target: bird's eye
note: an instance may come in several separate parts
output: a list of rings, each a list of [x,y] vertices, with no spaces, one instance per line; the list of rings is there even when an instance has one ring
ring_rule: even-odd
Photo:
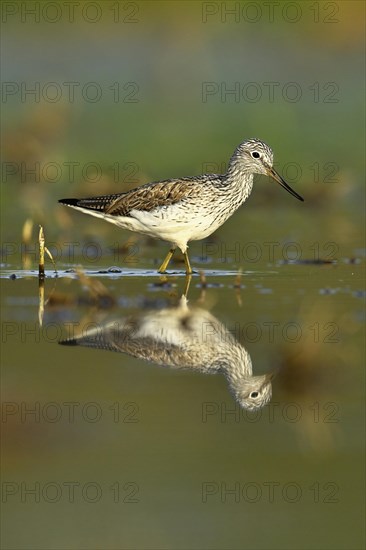
[[[259,394],[257,393],[259,392],[255,392],[255,391],[251,393],[250,396],[251,397],[253,398],[257,398]]]
[[[260,158],[260,154],[256,151],[255,151],[253,152],[252,153],[252,157],[255,158]]]

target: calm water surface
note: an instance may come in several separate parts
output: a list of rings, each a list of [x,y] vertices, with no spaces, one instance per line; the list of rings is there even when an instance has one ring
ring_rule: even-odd
[[[271,531],[271,548],[360,548],[363,534],[354,514],[363,507],[364,364],[362,360],[364,323],[363,264],[341,260],[331,265],[306,265],[260,264],[243,272],[242,279],[214,264],[203,283],[197,275],[192,278],[188,296],[190,308],[208,312],[251,356],[254,375],[276,370],[271,403],[254,413],[241,408],[232,395],[224,376],[158,366],[145,350],[147,361],[122,353],[77,346],[58,346],[58,342],[113,321],[174,311],[184,288],[185,276],[169,276],[169,284],[161,285],[158,277],[146,272],[133,275],[97,273],[102,266],[87,268],[93,282],[103,283],[105,298],[96,301],[91,291],[61,265],[58,279],[50,275],[45,282],[45,306],[42,328],[39,324],[39,284],[33,273],[5,267],[2,280],[3,354],[3,426],[7,450],[3,457],[4,518],[12,532],[13,548],[25,547],[30,537],[40,549],[50,547],[55,536],[63,548],[100,547],[113,548],[115,539],[123,540],[125,548],[265,548]],[[187,535],[186,521],[192,525]]]

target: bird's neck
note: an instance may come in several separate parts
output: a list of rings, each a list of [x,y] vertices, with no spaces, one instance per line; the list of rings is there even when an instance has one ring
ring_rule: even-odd
[[[224,374],[232,388],[238,387],[243,380],[252,376],[252,363],[249,353],[238,343],[233,343],[227,351],[227,353],[220,359],[221,370]]]
[[[244,200],[249,196],[252,190],[253,184],[253,173],[243,167],[238,160],[234,154],[229,163],[227,172],[224,176],[225,185],[231,188],[229,189],[235,190],[242,196]]]

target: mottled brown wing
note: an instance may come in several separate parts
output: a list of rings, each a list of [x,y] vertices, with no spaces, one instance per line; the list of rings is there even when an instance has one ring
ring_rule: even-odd
[[[126,193],[120,196],[107,206],[105,210],[106,214],[117,216],[129,216],[131,210],[150,211],[161,206],[165,206],[177,203],[185,199],[196,196],[200,192],[199,177],[195,179],[190,178],[175,180],[168,180],[146,185]]]
[[[133,320],[120,320],[87,332],[81,336],[77,336],[66,340],[59,341],[59,344],[67,346],[83,346],[91,348],[128,354],[129,355],[149,362],[153,362],[160,365],[178,367],[190,366],[192,360],[189,352],[180,347],[165,341],[160,341],[158,333],[155,337],[140,337],[138,333],[140,326],[138,319]]]

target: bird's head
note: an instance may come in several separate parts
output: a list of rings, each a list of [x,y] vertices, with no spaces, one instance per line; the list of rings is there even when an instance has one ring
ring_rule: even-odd
[[[275,374],[273,373],[251,377],[240,382],[240,384],[234,390],[235,398],[242,407],[250,411],[255,411],[266,405],[270,400],[272,396],[272,385],[271,381]]]
[[[284,180],[273,167],[273,152],[270,147],[260,140],[252,138],[243,142],[237,147],[231,160],[233,166],[243,172],[259,174],[265,175],[270,177],[276,181],[292,195],[303,202],[303,198],[294,191]]]

